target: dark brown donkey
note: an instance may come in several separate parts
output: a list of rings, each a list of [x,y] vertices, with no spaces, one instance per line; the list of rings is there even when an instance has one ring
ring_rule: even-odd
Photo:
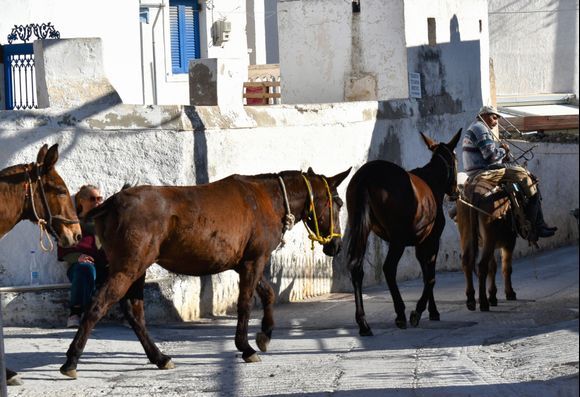
[[[429,319],[439,321],[439,316],[433,296],[433,289],[435,282],[435,265],[441,236],[445,223],[442,205],[445,194],[455,197],[457,193],[457,163],[454,149],[461,135],[461,128],[449,143],[438,143],[421,133],[422,138],[433,155],[428,164],[408,172],[399,166],[390,162],[378,160],[364,164],[353,176],[347,188],[347,206],[349,217],[348,223],[349,227],[347,251],[348,260],[347,264],[351,272],[356,308],[356,318],[361,336],[369,336],[373,334],[366,320],[362,298],[363,262],[368,236],[371,231],[390,244],[383,269],[396,311],[396,325],[400,328],[406,328],[405,306],[400,294],[396,281],[397,266],[406,246],[415,246],[416,256],[420,263],[423,275],[424,289],[415,309],[410,316],[410,321],[413,326],[417,326],[428,301]]]
[[[467,308],[472,311],[476,309],[476,303],[473,279],[474,270],[478,276],[480,311],[489,311],[490,306],[497,306],[497,289],[495,280],[498,265],[494,255],[496,249],[501,249],[502,269],[506,300],[516,300],[516,295],[511,282],[513,252],[517,238],[510,201],[505,195],[492,195],[483,193],[490,198],[486,201],[476,202],[474,206],[468,205],[462,200],[457,201],[457,224],[460,236],[462,255],[462,267],[465,275],[466,283]],[[481,181],[476,187],[481,187],[482,193],[486,191],[493,193],[494,185],[489,186]],[[489,285],[488,289],[489,297],[486,293],[486,283],[489,279]],[[481,247],[481,254],[479,257],[479,247]]]
[[[35,163],[11,166],[0,171],[0,237],[4,236],[18,223],[22,220],[27,220],[39,224],[42,230],[48,231],[57,241],[60,246],[67,247],[74,245],[81,238],[81,231],[75,209],[66,185],[55,169],[55,165],[58,159],[58,145],[54,144],[49,150],[47,145],[43,145],[39,151]],[[16,375],[14,371],[6,370],[8,381]]]
[[[247,331],[253,293],[256,289],[264,307],[261,331],[256,341],[261,351],[265,351],[272,335],[274,292],[268,281],[263,278],[263,270],[272,252],[279,244],[290,217],[305,222],[309,229],[317,232],[309,236],[322,244],[324,253],[333,257],[341,247],[339,217],[341,202],[336,190],[351,169],[330,178],[315,174],[310,168],[306,174],[296,171],[250,176],[233,175],[221,180],[204,185],[187,187],[169,187],[141,186],[120,191],[88,215],[94,217],[97,231],[109,259],[109,276],[94,299],[79,328],[67,352],[67,360],[60,370],[65,376],[76,377],[77,364],[92,329],[113,304],[123,298],[129,287],[155,262],[172,272],[194,276],[214,274],[233,269],[239,273],[238,320],[234,343],[246,362],[260,361],[259,357],[248,341]],[[143,319],[143,299],[131,304],[121,302],[128,320],[140,341],[150,362],[163,369],[173,368],[171,357],[161,353],[147,333]]]

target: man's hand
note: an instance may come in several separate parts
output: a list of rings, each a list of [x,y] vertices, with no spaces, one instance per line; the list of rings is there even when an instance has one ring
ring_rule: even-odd
[[[89,255],[81,254],[78,259],[78,262],[81,263],[81,262],[86,263],[94,263],[94,259],[90,256]]]

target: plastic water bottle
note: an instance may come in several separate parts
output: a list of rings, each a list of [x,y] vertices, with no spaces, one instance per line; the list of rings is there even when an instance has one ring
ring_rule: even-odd
[[[40,283],[39,277],[40,275],[40,271],[35,252],[36,251],[32,250],[30,252],[31,256],[30,261],[30,284],[33,285],[39,285]]]

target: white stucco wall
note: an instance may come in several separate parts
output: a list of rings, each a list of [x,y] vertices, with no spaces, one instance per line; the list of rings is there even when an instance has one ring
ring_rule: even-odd
[[[341,102],[344,96],[345,79],[350,69],[351,39],[350,30],[351,6],[350,1],[343,0],[337,1],[326,0],[312,1],[290,0],[279,0],[278,7],[279,50],[282,99],[282,103],[310,103]]]
[[[374,0],[361,3],[361,12],[351,21],[355,35],[351,39],[354,51],[351,55],[351,69],[350,74],[351,84],[367,75],[376,85],[376,94],[365,97],[364,100],[384,100],[408,97],[407,66],[405,31],[405,24],[409,23],[404,16],[404,2],[400,0]],[[353,99],[357,101],[356,90],[350,92],[355,95]],[[347,95],[346,100],[352,100]],[[361,50],[356,50],[357,46]]]
[[[18,1],[0,0],[0,45],[8,44],[7,36],[15,25],[26,25],[32,23],[40,24],[50,22],[60,34],[60,38],[97,37],[102,37],[103,61],[105,72],[125,103],[141,103],[140,45],[139,36],[138,0],[104,0],[97,2],[89,0],[68,1],[62,0],[26,0]],[[36,39],[33,34],[32,40]]]
[[[318,1],[296,0],[283,0],[278,3],[279,50],[283,103],[319,103],[355,100],[382,100],[408,97],[404,31],[403,2],[399,0],[380,1],[376,0],[365,1],[361,6],[361,13],[353,13],[351,1],[343,0],[339,1],[327,0]]]
[[[494,64],[498,95],[530,95],[544,93],[573,93],[578,97],[579,84],[578,80],[579,38],[579,0],[489,0],[489,11],[490,51]]]

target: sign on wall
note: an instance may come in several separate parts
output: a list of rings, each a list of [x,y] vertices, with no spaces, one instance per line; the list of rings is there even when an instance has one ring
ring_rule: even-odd
[[[409,73],[409,79],[408,77],[409,85],[409,96],[412,98],[422,98],[421,93],[421,77],[420,73]]]

